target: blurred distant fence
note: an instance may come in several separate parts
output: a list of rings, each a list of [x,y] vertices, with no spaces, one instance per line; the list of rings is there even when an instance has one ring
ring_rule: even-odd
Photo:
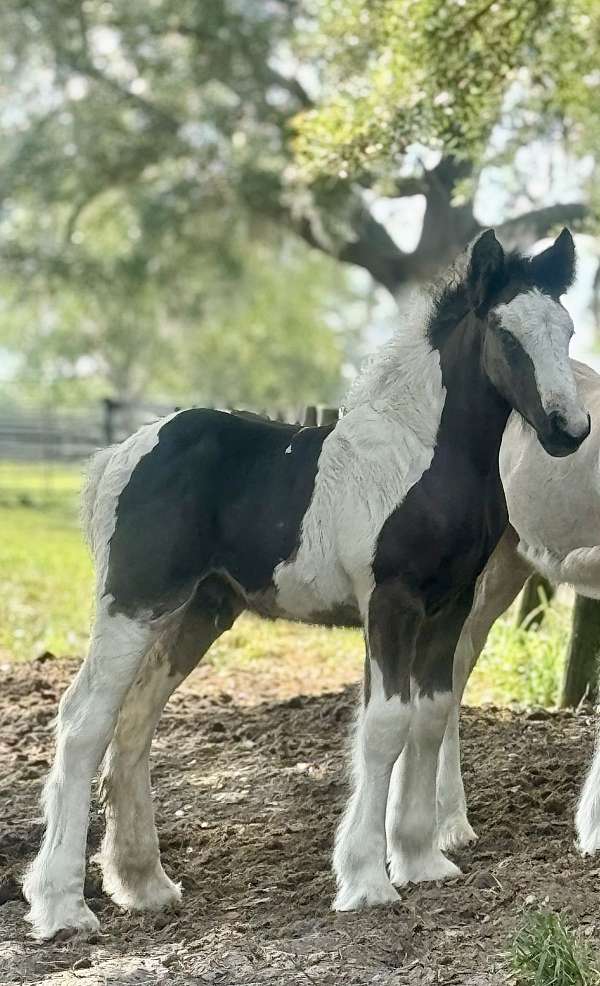
[[[0,413],[0,503],[34,504],[71,495],[77,490],[82,465],[93,452],[109,444],[120,442],[142,425],[170,413],[176,409],[173,405],[121,402],[106,399],[95,408],[84,412],[57,411],[51,407]],[[307,425],[327,423],[337,418],[337,408],[309,406],[304,409],[275,410],[265,415],[279,420],[298,421]]]

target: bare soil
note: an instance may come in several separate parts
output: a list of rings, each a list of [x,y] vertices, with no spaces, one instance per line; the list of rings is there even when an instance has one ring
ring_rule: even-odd
[[[38,797],[52,751],[52,721],[60,694],[76,668],[75,662],[49,660],[1,667],[0,726],[0,983],[89,984],[214,984],[220,986],[263,984],[338,986],[438,983],[483,986],[510,981],[503,957],[525,909],[538,906],[561,910],[592,942],[600,937],[599,861],[581,859],[573,846],[573,808],[594,733],[590,714],[467,709],[464,718],[464,765],[472,819],[480,841],[456,856],[464,878],[441,885],[421,885],[404,891],[401,905],[343,916],[329,911],[334,888],[329,866],[332,839],[345,795],[346,746],[356,700],[353,687],[333,693],[241,704],[202,677],[203,695],[194,683],[174,697],[163,718],[152,754],[158,825],[165,869],[184,886],[184,903],[178,912],[140,915],[122,914],[102,891],[99,871],[92,862],[85,893],[102,923],[100,935],[42,944],[30,940],[17,878],[37,847],[41,832]],[[103,825],[94,808],[89,841],[91,854],[98,845]]]

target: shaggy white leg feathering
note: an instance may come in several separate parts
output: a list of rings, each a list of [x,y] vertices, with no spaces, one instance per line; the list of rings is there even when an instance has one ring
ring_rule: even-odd
[[[600,848],[600,732],[596,739],[596,744],[592,762],[585,780],[580,797],[576,814],[576,826],[579,849],[583,855],[590,855],[596,853]]]
[[[154,731],[168,698],[186,675],[172,671],[167,656],[157,647],[150,653],[121,710],[113,738],[107,752],[102,780],[102,794],[105,807],[106,830],[100,854],[104,888],[118,905],[128,910],[161,910],[178,904],[181,899],[181,887],[166,875],[161,865],[158,838],[155,826],[150,777],[149,756]]]
[[[455,702],[449,716],[439,757],[437,776],[437,832],[438,846],[443,852],[456,850],[476,840],[477,836],[468,821],[466,799],[462,777],[460,758],[459,704]]]
[[[458,867],[444,856],[437,845],[436,800],[436,779],[439,751],[453,699],[451,693],[437,693],[434,698],[419,696],[414,698],[410,733],[400,761],[394,773],[393,793],[389,805],[387,818],[390,879],[394,885],[401,886],[411,883],[440,880],[459,876],[461,872]]]
[[[388,877],[386,870],[385,812],[392,768],[404,745],[410,722],[410,706],[395,695],[387,699],[384,692],[381,671],[375,662],[371,661],[371,694],[366,708],[361,709],[354,739],[353,758],[354,787],[337,833],[333,861],[338,890],[333,904],[334,910],[345,911],[397,902],[400,898]]]
[[[92,637],[89,655],[60,703],[57,728],[55,758],[45,786],[43,798],[46,822],[46,829],[40,851],[26,873],[22,891],[31,905],[27,918],[32,925],[34,937],[50,940],[60,930],[93,931],[98,927],[98,921],[83,900],[85,857],[91,783],[112,734],[120,705],[135,676],[150,639],[150,629],[121,615],[109,616],[107,599],[101,601]]]

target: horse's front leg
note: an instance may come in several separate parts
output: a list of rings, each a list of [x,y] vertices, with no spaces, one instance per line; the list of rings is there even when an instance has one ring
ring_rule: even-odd
[[[333,907],[337,910],[352,910],[371,905],[393,903],[399,898],[387,875],[385,819],[390,779],[394,763],[402,751],[410,727],[410,670],[423,610],[397,583],[377,586],[370,597],[365,630],[367,648],[364,699],[358,718],[352,755],[353,790],[337,833],[333,863],[338,888]]]
[[[458,867],[444,856],[438,846],[436,811],[436,780],[439,752],[450,713],[454,703],[452,691],[452,670],[454,650],[472,600],[472,590],[424,620],[417,643],[412,686],[412,714],[410,734],[396,771],[388,809],[388,832],[390,879],[396,885],[449,878],[460,875]]]

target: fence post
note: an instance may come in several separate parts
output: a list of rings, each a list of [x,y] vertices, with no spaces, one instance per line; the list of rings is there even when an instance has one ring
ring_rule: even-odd
[[[319,410],[319,425],[326,425],[334,423],[339,420],[339,409],[336,407],[321,407]]]
[[[598,671],[600,655],[600,600],[581,596],[577,593],[573,610],[571,635],[567,651],[562,692],[560,700],[561,707],[576,707],[584,698],[595,703],[598,692]]]
[[[525,625],[526,629],[534,630],[539,628],[544,618],[544,609],[540,610],[534,617],[529,618],[531,613],[540,607],[545,599],[550,602],[556,591],[554,586],[544,577],[535,572],[527,580],[521,594],[516,621],[517,626]]]
[[[104,398],[102,402],[104,411],[103,418],[103,427],[105,443],[107,446],[114,444],[114,414],[117,404],[112,398]]]
[[[317,426],[317,409],[315,405],[307,405],[305,411],[303,426],[306,427]]]

